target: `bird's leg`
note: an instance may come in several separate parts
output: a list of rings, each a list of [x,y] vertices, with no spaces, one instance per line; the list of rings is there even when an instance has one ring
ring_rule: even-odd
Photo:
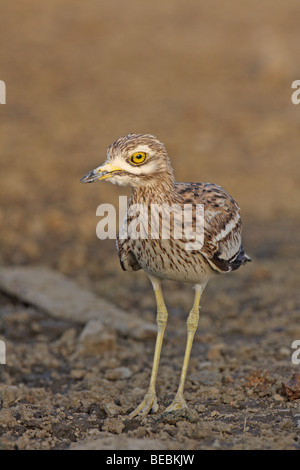
[[[156,299],[157,307],[157,316],[156,318],[158,330],[157,335],[154,356],[150,384],[147,392],[143,400],[140,404],[129,416],[130,419],[138,415],[143,416],[147,415],[151,411],[155,412],[158,408],[156,394],[155,386],[161,351],[164,333],[166,326],[168,314],[163,297],[160,282],[156,279],[149,276],[153,286]]]
[[[206,285],[196,285],[195,288],[196,289],[193,306],[189,314],[187,321],[187,340],[184,359],[181,374],[179,386],[177,392],[173,401],[163,412],[166,413],[182,409],[187,408],[187,405],[184,398],[183,394],[186,375],[190,357],[191,350],[195,333],[197,329],[199,318],[199,307],[201,295]]]

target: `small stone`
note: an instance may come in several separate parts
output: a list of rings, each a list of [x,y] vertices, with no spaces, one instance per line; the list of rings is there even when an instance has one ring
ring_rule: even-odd
[[[282,402],[284,399],[281,395],[277,394],[276,393],[273,397],[275,401]]]
[[[74,352],[75,348],[76,341],[76,337],[77,333],[75,328],[68,328],[55,343],[55,346],[63,356],[68,357]]]
[[[78,379],[78,380],[84,377],[84,376],[86,372],[85,370],[81,369],[75,369],[73,370],[72,370],[70,374],[71,378]]]
[[[222,353],[225,349],[226,345],[223,343],[219,343],[210,347],[209,351],[207,353],[207,359],[211,361],[221,359],[222,355]]]
[[[216,398],[220,396],[220,390],[216,387],[207,387],[206,390],[206,395],[210,397],[211,398]]]
[[[123,428],[124,430],[125,425],[122,420],[121,420],[118,418],[112,418],[105,420],[105,421],[102,427],[102,431],[105,431],[110,432],[114,434],[118,434],[122,433]]]
[[[103,405],[103,409],[105,413],[108,417],[113,417],[119,415],[120,413],[121,408],[114,403],[110,402]]]
[[[288,397],[288,399],[292,401],[300,398],[300,375],[299,373],[295,373],[287,383],[282,382],[282,386],[281,393],[286,396]]]
[[[182,408],[184,409],[175,410],[168,412],[162,414],[161,417],[162,422],[165,423],[174,425],[178,425],[180,421],[188,421],[191,423],[197,423],[199,420],[199,416],[196,410],[188,408]]]
[[[107,329],[100,320],[89,320],[80,335],[78,341],[78,346],[75,355],[76,358],[79,355],[84,356],[88,355],[95,356],[99,355],[105,352],[114,350],[116,345],[116,338],[115,334],[107,330]]]
[[[112,381],[126,379],[131,377],[132,376],[132,372],[129,368],[125,367],[118,367],[120,368],[111,369],[106,371],[105,376],[105,378]]]
[[[157,327],[155,323],[153,324],[146,323],[136,327],[132,332],[132,336],[136,339],[144,341],[144,340],[151,339],[155,338],[157,333]]]
[[[290,349],[285,347],[281,347],[278,352],[278,358],[280,359],[284,359],[290,356],[291,355],[291,351]]]
[[[0,384],[0,390],[1,402],[2,404],[1,409],[10,407],[15,402],[22,396],[22,389],[15,385]]]
[[[101,431],[100,433],[99,429],[95,428],[91,429],[90,429],[88,433],[91,436],[97,437],[101,435]]]
[[[196,405],[195,408],[199,413],[201,413],[205,412],[206,407],[204,406],[206,405],[201,404],[203,405]]]

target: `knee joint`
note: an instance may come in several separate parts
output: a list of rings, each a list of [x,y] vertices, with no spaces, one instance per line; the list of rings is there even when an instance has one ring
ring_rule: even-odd
[[[165,308],[159,308],[157,311],[156,324],[157,322],[158,327],[162,327],[166,324],[168,316],[167,309]]]
[[[187,330],[192,332],[196,330],[198,325],[199,315],[198,311],[191,310],[187,320]]]

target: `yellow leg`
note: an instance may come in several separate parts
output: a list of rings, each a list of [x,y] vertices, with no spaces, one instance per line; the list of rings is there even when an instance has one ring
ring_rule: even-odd
[[[149,388],[143,400],[140,404],[129,416],[130,419],[138,415],[141,416],[145,416],[151,411],[155,412],[158,408],[156,394],[156,390],[155,390],[157,374],[159,363],[164,333],[166,327],[167,319],[168,315],[163,296],[161,288],[160,283],[157,279],[149,276],[153,286],[156,299],[157,307],[157,320],[156,318],[158,329],[151,376]]]
[[[188,408],[184,398],[183,394],[186,375],[190,357],[191,350],[195,333],[197,329],[199,318],[199,307],[201,296],[206,285],[197,285],[194,299],[194,303],[187,320],[187,340],[184,359],[181,374],[179,386],[177,392],[173,401],[170,406],[165,409],[164,412],[165,413],[186,408]]]

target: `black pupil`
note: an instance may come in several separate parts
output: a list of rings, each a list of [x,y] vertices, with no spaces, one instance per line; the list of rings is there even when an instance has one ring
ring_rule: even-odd
[[[137,160],[138,159],[141,159],[143,157],[142,154],[140,154],[136,155]]]

